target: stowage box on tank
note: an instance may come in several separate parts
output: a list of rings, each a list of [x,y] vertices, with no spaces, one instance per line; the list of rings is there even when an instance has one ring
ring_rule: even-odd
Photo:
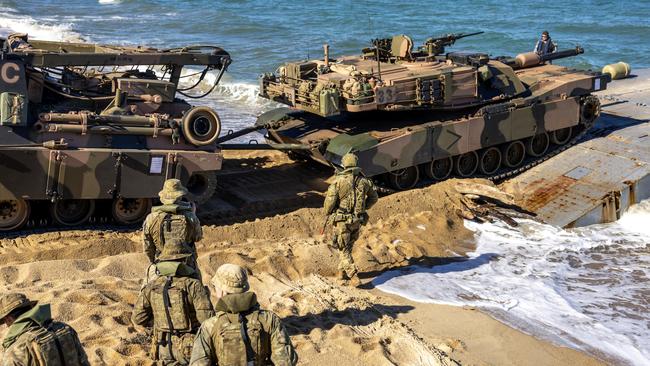
[[[513,57],[491,57],[481,52],[445,52],[445,48],[461,38],[478,34],[450,34],[429,39],[415,51],[410,37],[403,35],[374,40],[361,56],[348,56],[332,59],[326,44],[324,59],[288,63],[261,77],[261,96],[293,107],[274,110],[260,116],[256,124],[268,127],[267,139],[275,143],[300,144],[309,148],[309,157],[326,164],[337,166],[345,152],[355,152],[366,175],[378,178],[397,190],[412,188],[425,175],[432,180],[443,180],[453,174],[462,177],[480,176],[498,178],[513,174],[568,146],[592,126],[600,111],[599,100],[590,93],[606,88],[609,76],[596,72],[574,70],[552,64],[552,60],[578,55],[585,51],[579,47],[545,55],[526,53]],[[289,152],[295,157],[306,151]]]
[[[29,40],[25,34],[13,34],[6,39],[0,38],[0,222],[0,232],[19,228],[29,220],[31,211],[39,211],[33,220],[55,222],[60,225],[74,226],[85,223],[100,206],[110,211],[115,222],[126,224],[138,223],[147,214],[165,179],[175,177],[180,179],[188,186],[193,200],[202,201],[210,197],[216,186],[214,171],[221,169],[222,155],[216,143],[221,127],[218,114],[209,107],[195,107],[175,95],[193,97],[178,85],[184,76],[183,67],[193,65],[200,66],[203,70],[192,84],[196,87],[209,70],[219,70],[215,86],[230,63],[229,54],[217,46],[193,46],[171,49],[161,49]]]

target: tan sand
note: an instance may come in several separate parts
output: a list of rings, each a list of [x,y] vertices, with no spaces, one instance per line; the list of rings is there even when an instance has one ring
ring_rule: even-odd
[[[512,329],[475,310],[417,303],[373,290],[338,286],[332,277],[336,273],[337,254],[320,234],[323,219],[320,210],[305,208],[287,214],[223,227],[204,227],[205,237],[197,246],[204,279],[210,278],[220,263],[231,262],[245,265],[252,271],[251,284],[262,305],[276,312],[282,317],[300,356],[302,365],[443,365],[463,364],[526,365],[595,365],[600,363],[581,353],[553,345]],[[38,234],[0,240],[0,292],[20,291],[37,300],[52,304],[54,317],[75,326],[93,365],[146,365],[151,363],[147,355],[150,340],[147,335],[137,333],[129,321],[131,310],[139,291],[141,278],[147,267],[137,231],[107,232],[73,230]],[[457,181],[452,180],[426,188],[384,197],[371,211],[372,222],[365,228],[353,253],[365,282],[385,269],[402,267],[414,263],[437,263],[462,254],[472,249],[472,237],[454,211],[460,197],[453,188]],[[0,331],[0,338],[7,332],[4,326]]]

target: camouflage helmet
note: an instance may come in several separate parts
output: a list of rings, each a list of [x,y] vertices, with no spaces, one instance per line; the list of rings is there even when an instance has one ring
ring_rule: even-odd
[[[248,276],[246,269],[238,265],[226,263],[220,266],[212,279],[212,284],[225,292],[234,294],[239,293],[243,293],[249,290]]]
[[[164,204],[172,204],[176,202],[180,198],[188,194],[188,190],[184,187],[179,179],[168,179],[164,182],[163,189],[159,193],[160,201]]]
[[[8,293],[1,297],[0,298],[0,324],[4,323],[4,319],[13,311],[21,308],[32,307],[38,302],[34,301],[30,301],[24,294],[20,293]]]
[[[175,261],[183,259],[192,256],[192,253],[188,246],[181,241],[176,239],[172,239],[165,243],[161,255],[158,257],[159,261]]]
[[[358,159],[356,155],[352,153],[346,153],[342,158],[342,166],[345,168],[357,167],[358,165]]]

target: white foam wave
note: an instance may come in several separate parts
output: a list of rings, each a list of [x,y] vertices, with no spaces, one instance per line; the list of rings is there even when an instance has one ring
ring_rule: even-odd
[[[223,75],[222,79],[212,93],[211,97],[234,107],[238,105],[242,108],[241,112],[246,113],[254,112],[258,113],[278,106],[278,104],[258,96],[259,92],[259,85],[254,83],[238,81],[233,78],[229,73]],[[200,94],[209,90],[214,84],[218,75],[216,72],[209,72],[195,90],[187,92],[193,94]],[[183,79],[180,87],[194,85],[199,79],[200,75],[193,75]],[[188,75],[195,74],[197,71],[193,69],[185,69],[183,75]]]
[[[43,23],[43,20],[37,20],[31,17],[17,13],[14,9],[8,8],[3,8],[0,17],[0,34],[6,36],[11,33],[17,32],[22,33],[27,33],[31,38],[36,39],[55,41],[71,41],[76,42],[84,39],[81,35],[73,30],[73,23],[63,23],[51,24]]]
[[[588,351],[616,362],[637,365],[650,365],[650,318],[646,293],[650,275],[649,235],[650,201],[645,201],[629,210],[619,222],[571,230],[566,230],[528,220],[522,220],[517,230],[501,224],[479,224],[466,221],[466,227],[476,232],[477,247],[467,261],[429,268],[417,267],[404,272],[393,272],[382,275],[373,282],[378,288],[416,301],[480,307],[512,325],[559,343]]]

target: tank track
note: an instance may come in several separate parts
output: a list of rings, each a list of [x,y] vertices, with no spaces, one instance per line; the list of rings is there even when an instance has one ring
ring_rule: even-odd
[[[562,145],[557,145],[556,148],[549,152],[538,158],[525,161],[521,166],[500,172],[495,175],[484,177],[492,181],[498,182],[519,174],[534,167],[566,150],[574,145],[582,139],[586,135],[589,130],[583,127],[570,141]]]
[[[589,102],[598,104],[597,109],[592,119],[588,121],[582,121],[574,127],[573,135],[570,140],[563,144],[549,146],[549,150],[542,156],[534,158],[526,154],[526,158],[522,164],[513,168],[501,168],[494,174],[488,175],[476,173],[468,177],[461,178],[483,178],[495,182],[499,182],[519,174],[536,166],[568,149],[581,141],[584,137],[589,135],[600,113],[600,102],[596,96],[590,95],[585,97],[585,103]],[[375,179],[381,193],[388,194],[398,191],[388,186],[382,179]],[[439,181],[434,179],[426,178],[421,177],[413,188],[421,188]],[[447,179],[458,177],[452,173]],[[496,105],[491,108],[498,108],[502,105]]]
[[[303,163],[294,163],[277,167],[225,170],[217,173],[217,193],[209,200],[198,208],[197,214],[203,225],[229,225],[290,212],[305,207],[321,207],[323,199],[322,192],[328,187],[324,181],[332,174],[326,167]],[[117,224],[106,210],[99,210],[86,223],[72,227],[58,225],[50,218],[44,215],[31,218],[21,230],[0,232],[0,239],[17,239],[36,234],[61,231],[96,231],[127,232],[139,229],[142,224],[125,225]]]
[[[519,166],[514,168],[502,168],[496,173],[492,175],[476,174],[469,177],[464,177],[461,179],[482,178],[487,179],[493,182],[497,183],[521,173],[532,168],[557,155],[578,143],[581,140],[588,135],[589,129],[582,127],[579,132],[572,137],[569,141],[561,145],[556,145],[554,149],[549,151],[542,156],[537,158],[533,158],[527,157],[525,161]],[[386,195],[398,192],[398,190],[390,187],[381,178],[376,178],[375,182],[380,194]],[[441,181],[428,178],[420,178],[418,183],[411,189],[422,188]],[[444,180],[458,177],[452,174]]]

